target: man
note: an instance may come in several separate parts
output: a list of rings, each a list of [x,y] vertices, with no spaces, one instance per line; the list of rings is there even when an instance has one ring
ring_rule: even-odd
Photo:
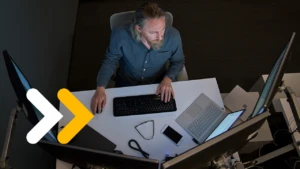
[[[118,63],[119,63],[119,67],[117,71],[116,80],[116,87],[130,86],[148,84],[160,83],[155,94],[161,94],[161,100],[166,102],[170,100],[171,97],[175,97],[171,82],[176,80],[178,73],[182,70],[184,62],[184,58],[181,39],[179,32],[173,27],[166,25],[166,21],[165,12],[155,3],[149,2],[141,5],[141,7],[136,10],[134,19],[131,24],[120,28],[113,29],[111,34],[110,43],[98,74],[97,81],[97,88],[91,102],[91,108],[94,114],[102,111],[106,103],[106,98],[105,89]],[[165,63],[169,60],[170,64],[166,70]]]

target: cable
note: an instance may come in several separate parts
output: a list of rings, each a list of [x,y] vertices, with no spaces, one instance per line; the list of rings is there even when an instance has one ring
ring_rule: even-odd
[[[273,136],[274,142],[276,146],[277,146],[277,145],[275,141],[276,134],[281,131],[285,131],[289,133],[289,131],[285,129],[280,129],[276,131]]]
[[[130,148],[131,148],[142,153],[143,156],[148,159],[149,158],[149,154],[141,149],[141,148],[137,141],[133,139],[129,140],[128,144]],[[134,142],[137,146],[138,148],[133,147],[131,144],[131,142]]]
[[[297,161],[300,160],[300,158],[298,157],[289,157],[289,160],[294,159]]]
[[[259,152],[259,158],[261,155],[261,149],[266,145],[267,145],[271,143],[275,145],[276,146],[278,145],[274,142],[276,141],[272,141],[270,142],[266,144],[265,144],[260,148],[258,154]]]
[[[298,131],[298,128],[296,128],[291,134],[296,133],[294,132]]]
[[[284,160],[287,165],[291,168],[293,169],[293,167],[286,161],[288,160]]]
[[[298,131],[298,128],[297,128],[292,132],[290,132],[286,129],[279,129],[274,133],[273,138],[274,141],[273,141],[276,146],[277,146],[279,145],[275,142],[276,134],[277,134],[281,131],[285,131],[289,133],[291,135],[297,131]]]
[[[296,166],[299,161],[300,163],[299,159],[298,161],[296,161],[294,165],[294,169],[296,169]]]

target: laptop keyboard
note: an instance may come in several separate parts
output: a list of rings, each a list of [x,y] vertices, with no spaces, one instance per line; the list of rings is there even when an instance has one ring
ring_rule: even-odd
[[[207,128],[213,124],[217,119],[218,117],[222,115],[223,112],[214,104],[212,103],[204,109],[202,114],[197,116],[193,121],[188,127],[188,130],[192,133],[198,138],[199,137],[205,132],[206,132]]]

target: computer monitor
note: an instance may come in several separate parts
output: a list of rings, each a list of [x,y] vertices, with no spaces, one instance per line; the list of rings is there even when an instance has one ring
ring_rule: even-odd
[[[57,143],[42,140],[37,143],[42,147],[42,148],[52,155],[58,159],[71,164],[75,165],[80,168],[85,168],[88,166],[99,166],[103,168],[126,169],[159,169],[159,161],[157,160],[144,158],[142,157],[137,157],[109,152],[86,148],[70,145],[65,145]]]
[[[273,67],[270,73],[269,74],[265,84],[260,94],[260,96],[252,113],[249,117],[249,119],[254,117],[259,114],[267,110],[272,102],[273,99],[278,90],[281,85],[282,80],[285,70],[287,66],[288,60],[290,60],[291,56],[291,51],[292,45],[296,34],[294,31],[293,33],[281,54],[273,65]]]
[[[289,41],[285,47],[283,51],[273,66],[272,70],[269,75],[258,100],[254,109],[252,113],[249,117],[247,121],[236,126],[224,133],[216,137],[211,140],[207,141],[196,147],[162,164],[162,169],[178,169],[182,168],[189,169],[195,168],[199,169],[203,168],[207,168],[209,163],[214,160],[216,160],[224,155],[227,156],[231,155],[247,144],[249,140],[260,128],[270,114],[268,109],[273,98],[281,84],[281,82],[287,63],[291,56],[291,49],[293,41],[294,41],[295,33],[293,33]]]
[[[18,99],[18,101],[25,114],[26,118],[30,121],[30,123],[34,126],[44,117],[38,109],[27,99],[26,95],[27,91],[32,87],[29,82],[16,63],[6,50],[3,53],[8,73],[10,80]],[[91,148],[99,150],[113,152],[116,147],[116,145],[105,137],[89,126],[87,124],[68,144],[80,146],[88,148]],[[57,137],[51,129],[42,139],[54,142],[58,142]],[[85,139],[90,136],[90,139]]]
[[[7,69],[10,80],[18,100],[18,104],[20,105],[27,119],[35,126],[43,117],[43,116],[37,108],[27,99],[26,95],[27,91],[31,88],[31,86],[27,79],[19,68],[15,61],[13,59],[8,53],[6,49],[3,52],[4,59]],[[45,139],[49,141],[57,142],[57,140],[53,132],[51,130],[41,139]]]
[[[230,156],[240,149],[256,136],[257,132],[261,127],[266,120],[270,115],[270,113],[266,111],[259,115],[258,115],[251,119],[232,128],[226,132],[193,148],[181,154],[166,162],[162,163],[161,169],[183,169],[181,168],[188,169],[205,169],[209,167],[210,162],[215,160],[218,161],[221,157],[226,156],[224,157]]]

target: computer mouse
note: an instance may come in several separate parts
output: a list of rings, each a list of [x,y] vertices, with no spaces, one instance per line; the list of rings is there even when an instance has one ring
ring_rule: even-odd
[[[97,107],[96,112],[97,114],[102,113],[103,109],[101,109],[100,113]]]

